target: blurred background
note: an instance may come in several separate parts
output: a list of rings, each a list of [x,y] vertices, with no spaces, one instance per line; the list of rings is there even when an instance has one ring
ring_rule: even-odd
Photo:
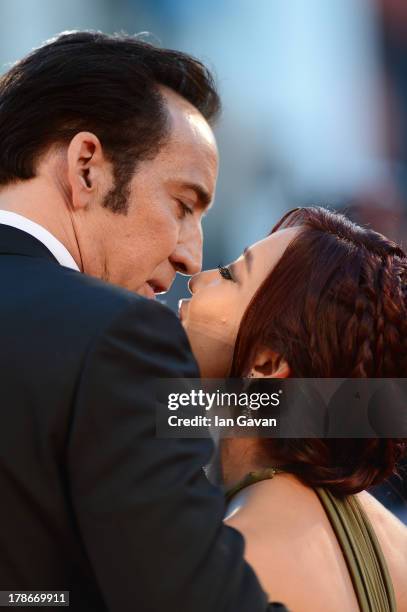
[[[10,64],[47,39],[64,30],[95,29],[110,32],[124,31],[129,34],[148,32],[147,39],[166,47],[175,47],[197,56],[215,72],[223,103],[223,115],[216,130],[220,152],[221,162],[215,207],[205,221],[204,267],[213,267],[235,259],[245,246],[263,237],[286,210],[299,205],[322,204],[346,211],[351,217],[405,244],[407,235],[407,1],[400,0],[208,0],[204,2],[184,0],[72,0],[0,0],[0,70],[5,72]],[[407,523],[407,489],[395,478],[376,491],[376,495]],[[179,277],[164,301],[173,309],[187,292],[185,278]]]

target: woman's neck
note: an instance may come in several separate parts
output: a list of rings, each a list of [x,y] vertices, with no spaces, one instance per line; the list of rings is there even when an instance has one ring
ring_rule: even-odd
[[[301,495],[312,493],[310,489],[303,484],[297,477],[292,474],[278,471],[268,478],[259,479],[258,481],[243,487],[239,490],[233,496],[228,504],[225,519],[238,518],[243,521],[251,520],[255,517],[268,517],[272,516],[271,510],[275,504],[290,503]]]
[[[221,441],[220,452],[222,467],[223,480],[227,490],[231,490],[235,487],[250,473],[273,467],[279,467],[279,462],[273,460],[273,458],[265,454],[260,444],[258,438],[226,438]]]

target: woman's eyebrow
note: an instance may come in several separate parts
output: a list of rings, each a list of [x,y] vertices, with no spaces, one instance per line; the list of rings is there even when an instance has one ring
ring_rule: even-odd
[[[249,247],[245,247],[242,254],[244,257],[246,268],[248,272],[250,272],[251,264],[253,255]],[[227,266],[236,282],[240,284],[241,281],[240,276],[241,275],[238,270],[238,266],[234,263],[232,263]]]
[[[233,263],[232,263],[227,266],[234,280],[239,284],[240,284],[239,271],[238,273],[237,266]]]
[[[245,260],[246,266],[248,271],[250,272],[251,267],[252,263],[253,255],[251,250],[250,247],[245,247],[243,251],[243,255]]]

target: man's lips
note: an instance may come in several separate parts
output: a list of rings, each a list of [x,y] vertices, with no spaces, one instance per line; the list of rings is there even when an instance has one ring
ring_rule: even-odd
[[[155,299],[157,295],[166,292],[170,288],[171,284],[165,285],[159,281],[153,280],[148,280],[143,284],[139,290],[140,294],[149,299]]]
[[[142,284],[137,291],[141,295],[150,299],[155,299],[157,295],[167,292],[170,288],[173,282],[175,275],[164,279],[152,278],[149,279]]]
[[[145,282],[138,291],[140,294],[149,299],[155,299],[156,295],[154,290],[148,282]]]
[[[147,281],[147,285],[153,290],[154,294],[157,294],[166,292],[169,288],[162,284],[154,280],[151,280]]]

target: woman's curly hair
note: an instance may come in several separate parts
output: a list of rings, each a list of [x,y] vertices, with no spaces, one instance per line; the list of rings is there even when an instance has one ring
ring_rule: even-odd
[[[262,346],[268,346],[289,364],[292,378],[407,377],[407,256],[400,246],[373,230],[362,228],[342,215],[320,207],[298,208],[286,214],[271,231],[298,226],[298,233],[254,296],[242,320],[235,347],[231,377],[245,376],[250,369],[257,350]],[[327,486],[337,495],[352,494],[379,483],[395,471],[397,463],[406,451],[406,440],[400,439],[284,439],[262,440],[274,460],[287,465],[309,486]]]

